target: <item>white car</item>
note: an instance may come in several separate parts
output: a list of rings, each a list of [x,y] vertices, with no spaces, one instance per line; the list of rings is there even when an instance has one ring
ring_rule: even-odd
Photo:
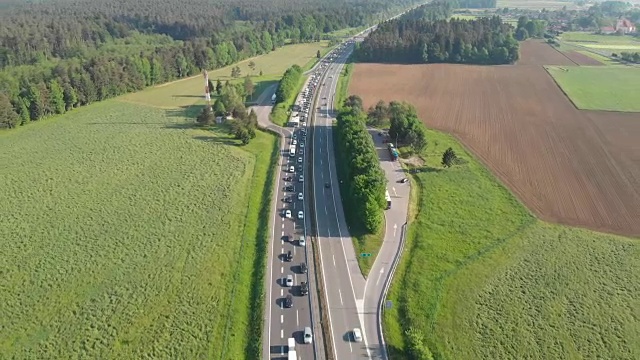
[[[304,215],[303,211],[299,211],[298,214],[298,219],[304,219]]]
[[[303,158],[302,157],[298,157],[298,163],[302,163],[303,162]]]
[[[295,171],[295,170],[294,166],[290,166],[289,168],[289,172],[292,173],[296,172]]]
[[[299,182],[304,182],[304,178],[303,175],[300,175],[299,178]]]
[[[297,145],[297,140],[295,139],[292,141],[292,145]],[[295,137],[295,135],[293,136]]]
[[[306,241],[304,236],[300,237],[300,238],[298,242],[299,246],[304,246],[302,247],[306,246]]]
[[[312,332],[310,327],[306,327],[304,328],[304,332],[303,339],[305,344],[311,344],[313,340]]]
[[[358,328],[354,328],[352,334],[353,334],[353,338],[354,342],[362,342],[362,337],[361,330]]]
[[[285,217],[288,218],[292,218],[292,215],[291,210],[286,210],[285,213]]]
[[[305,146],[304,147],[304,142],[300,142],[300,146],[299,144],[300,148],[304,148]]]
[[[298,200],[302,201],[303,199],[303,193],[298,193]]]
[[[288,287],[292,287],[294,282],[293,280],[293,276],[291,275],[287,275],[287,277],[285,279],[285,285]]]

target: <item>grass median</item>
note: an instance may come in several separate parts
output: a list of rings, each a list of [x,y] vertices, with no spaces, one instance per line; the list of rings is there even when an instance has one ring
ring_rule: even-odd
[[[635,343],[640,326],[632,315],[640,292],[640,244],[637,240],[544,223],[533,217],[490,173],[450,136],[429,130],[429,145],[425,154],[426,164],[413,178],[409,225],[406,248],[388,297],[394,305],[384,313],[384,331],[391,358],[397,359],[416,359],[416,348],[428,348],[437,359],[508,358],[525,357],[533,359],[564,358],[583,358],[599,355],[612,358],[633,358],[640,350]],[[463,160],[461,164],[445,170],[440,164],[443,152],[450,146]],[[407,330],[417,334],[409,343]]]

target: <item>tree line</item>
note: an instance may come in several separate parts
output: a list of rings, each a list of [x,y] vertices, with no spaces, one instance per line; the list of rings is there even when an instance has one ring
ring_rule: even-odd
[[[495,64],[507,64],[515,62],[518,58],[519,45],[512,35],[513,26],[504,23],[499,16],[477,18],[473,20],[461,20],[457,19],[432,21],[402,17],[382,24],[355,49],[355,59],[364,62],[402,63],[414,64],[419,63],[444,63]]]
[[[279,83],[278,87],[275,93],[276,95],[276,103],[272,108],[271,117],[272,121],[279,124],[283,124],[288,119],[288,112],[296,97],[300,89],[301,83],[302,83],[303,71],[301,67],[297,65],[293,65],[285,71],[285,72]]]
[[[410,6],[414,0],[399,0],[389,3],[382,0],[346,2],[339,0],[318,3],[310,0],[296,0],[286,3],[271,1],[256,3],[243,0],[187,0],[179,3],[169,0],[110,0],[95,2],[76,0],[56,0],[48,2],[10,4],[0,10],[0,94],[0,112],[12,114],[0,119],[0,126],[12,127],[55,114],[60,114],[77,107],[180,78],[196,75],[203,69],[214,69],[229,65],[249,57],[267,53],[288,42],[316,41],[325,33],[342,28],[362,26],[373,20],[377,15],[399,7]]]
[[[382,127],[389,123],[389,136],[391,141],[394,142],[396,147],[405,146],[411,147],[412,151],[416,153],[421,153],[427,146],[426,128],[418,117],[414,106],[406,102],[391,101],[388,105],[382,100],[368,109],[367,124],[374,127]]]
[[[531,20],[526,16],[521,16],[518,20],[515,35],[516,39],[522,41],[528,38],[540,38],[544,36],[547,26],[547,22],[544,20]]]
[[[477,8],[496,8],[497,4],[497,0],[449,0],[453,3],[453,7],[456,8],[472,9]]]
[[[354,214],[353,221],[370,233],[375,233],[380,230],[383,222],[383,212],[386,207],[385,193],[387,180],[383,171],[380,166],[379,159],[371,136],[366,127],[366,113],[363,109],[361,99],[356,96],[350,96],[345,101],[337,117],[336,138],[336,156],[340,157],[343,171],[342,177],[346,183],[347,191],[343,192],[344,203],[349,213]]]

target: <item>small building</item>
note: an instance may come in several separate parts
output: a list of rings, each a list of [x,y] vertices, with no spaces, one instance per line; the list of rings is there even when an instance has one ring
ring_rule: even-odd
[[[619,18],[621,19],[618,19],[615,27],[615,31],[618,32],[625,34],[635,33],[636,32],[636,28],[632,22],[624,18]]]

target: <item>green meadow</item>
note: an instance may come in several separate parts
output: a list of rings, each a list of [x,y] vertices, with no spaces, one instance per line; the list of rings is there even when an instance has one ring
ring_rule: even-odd
[[[0,359],[143,359],[258,358],[260,351],[264,258],[274,160],[278,153],[275,136],[261,132],[247,147],[236,146],[236,141],[217,129],[202,130],[189,127],[197,107],[186,113],[182,110],[147,107],[116,100],[110,100],[0,134],[0,179],[3,220],[0,234]]]
[[[392,359],[420,359],[417,349],[422,349],[423,357],[430,350],[435,359],[629,359],[640,358],[640,321],[637,315],[640,308],[640,240],[621,237],[544,223],[533,217],[478,161],[450,136],[429,130],[429,145],[425,155],[426,163],[421,172],[413,175],[412,199],[406,248],[389,294],[394,306],[383,314],[385,337]],[[462,160],[460,164],[445,170],[440,164],[442,153],[451,146]],[[415,335],[410,344],[408,330]]]
[[[640,68],[627,66],[589,66],[569,67],[547,66],[547,70],[571,100],[577,108],[588,110],[601,110],[635,112],[640,112],[640,103],[638,93],[638,84],[640,84]]]

